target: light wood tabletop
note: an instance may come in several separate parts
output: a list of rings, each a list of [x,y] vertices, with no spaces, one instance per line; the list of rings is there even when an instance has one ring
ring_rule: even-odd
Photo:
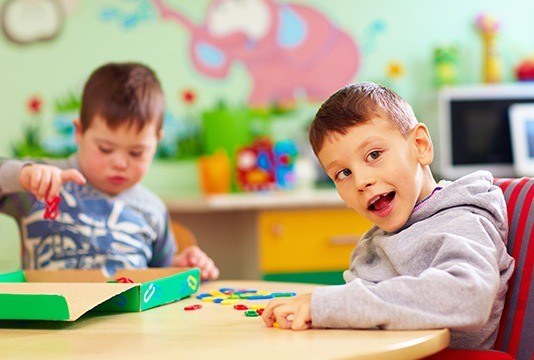
[[[138,313],[123,313],[86,315],[74,322],[12,321],[0,321],[0,358],[5,359],[35,358],[40,360],[51,359],[157,359],[231,359],[235,358],[264,359],[405,359],[421,358],[444,349],[449,343],[449,333],[448,329],[415,331],[357,330],[316,329],[303,331],[284,330],[266,327],[260,317],[246,317],[243,311],[234,310],[233,306],[198,301],[195,296],[184,300]],[[265,290],[271,292],[310,292],[316,286],[308,284],[282,283],[257,281],[216,281],[201,285],[199,293],[221,288],[252,289]],[[184,307],[193,304],[203,304],[200,310],[185,311]],[[266,304],[268,300],[247,300],[244,304]]]

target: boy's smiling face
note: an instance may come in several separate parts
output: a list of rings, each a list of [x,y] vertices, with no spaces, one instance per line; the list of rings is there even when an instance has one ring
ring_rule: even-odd
[[[99,190],[109,195],[117,195],[138,183],[149,168],[156,150],[157,145],[162,133],[156,129],[157,121],[148,122],[140,131],[136,126],[121,125],[116,129],[111,129],[102,118],[96,116],[91,122],[90,126],[82,132],[80,121],[75,121],[75,136],[78,146],[78,156],[80,168],[89,183]]]
[[[331,133],[326,138],[317,156],[330,178],[334,181],[338,192],[348,207],[357,211],[385,231],[392,232],[402,227],[407,221],[416,203],[431,193],[436,184],[426,166],[433,161],[433,149],[428,130],[423,124],[419,124],[405,136],[388,120],[381,117],[376,118],[349,128],[346,134]]]

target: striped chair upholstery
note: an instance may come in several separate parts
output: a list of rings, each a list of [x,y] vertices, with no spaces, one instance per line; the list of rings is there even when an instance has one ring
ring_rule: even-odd
[[[534,351],[534,280],[533,275],[534,253],[534,207],[533,203],[534,193],[534,178],[519,178],[515,179],[495,179],[494,183],[502,189],[506,200],[509,226],[509,232],[507,242],[508,253],[515,258],[515,268],[514,273],[510,280],[494,350],[463,350],[447,349],[424,359],[431,360],[447,360],[460,359],[464,360],[503,359],[532,360]]]
[[[495,184],[502,188],[506,200],[509,225],[509,232],[507,246],[508,252],[515,258],[515,271],[510,281],[503,313],[496,342],[495,349],[505,352],[520,360],[532,360],[534,352],[534,279],[533,275],[534,255],[534,207],[533,203],[534,195],[534,178],[523,178],[519,179],[496,179]]]

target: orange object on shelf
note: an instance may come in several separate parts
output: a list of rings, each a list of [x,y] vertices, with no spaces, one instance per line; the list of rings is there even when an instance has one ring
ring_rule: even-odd
[[[203,194],[206,195],[226,193],[230,192],[231,180],[231,166],[229,157],[224,150],[220,149],[213,155],[203,156],[198,159],[200,188]]]

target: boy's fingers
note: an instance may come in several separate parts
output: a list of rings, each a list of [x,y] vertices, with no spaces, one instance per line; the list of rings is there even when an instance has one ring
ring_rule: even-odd
[[[288,318],[292,311],[288,311],[287,306],[280,306],[276,308],[275,308],[273,312],[275,320],[278,322],[280,328],[285,329],[290,329],[292,324],[292,321],[288,319]]]
[[[274,310],[279,306],[287,302],[287,298],[275,298],[269,302],[263,312],[269,314],[274,313]]]
[[[202,269],[205,269],[209,267],[209,265],[207,259],[204,257],[194,257],[196,266]]]
[[[272,327],[275,321],[274,316],[273,318],[272,308],[273,310],[272,302],[269,302],[267,306],[263,311],[261,315],[262,319],[266,325],[268,327]]]
[[[275,299],[270,301],[264,309],[262,313],[262,317],[267,326],[272,326],[275,320],[274,317],[274,310],[278,305],[280,299]]]
[[[197,266],[201,268],[203,273],[205,274],[205,279],[212,280],[214,280],[218,278],[219,274],[219,270],[215,265],[214,261],[212,259],[199,249],[197,250],[201,252],[201,253],[199,257]]]
[[[309,328],[310,327],[310,323],[307,318],[307,312],[301,306],[296,312],[294,315],[294,318],[292,322],[292,327],[291,325],[292,330],[305,330]]]
[[[37,196],[37,192],[41,180],[42,172],[38,170],[39,171],[35,171],[30,177],[30,190],[33,194]]]
[[[204,280],[213,280],[212,273],[212,271],[208,269],[205,269],[201,270],[201,279]]]
[[[52,177],[51,172],[47,171],[43,171],[42,174],[40,183],[37,191],[39,198],[44,199],[48,193],[51,183],[51,179]]]
[[[188,255],[187,260],[188,266],[198,266],[198,259],[196,255],[197,254],[189,254],[189,257]]]
[[[74,169],[68,169],[63,171],[62,170],[61,177],[62,181],[65,182],[74,182],[80,185],[84,185],[86,183],[86,179],[85,178],[78,170]]]
[[[219,274],[219,269],[215,265],[212,259],[203,252],[198,246],[194,245],[190,245],[181,252],[182,256],[185,261],[185,266],[192,267],[196,267],[200,268],[201,272],[201,278],[204,280],[213,280],[218,278]]]
[[[183,252],[182,254],[175,255],[172,260],[172,265],[175,266],[184,267],[188,266],[187,263],[187,259],[183,256]]]
[[[49,200],[53,199],[55,197],[59,196],[59,192],[61,187],[61,175],[57,172],[53,172],[51,180],[51,184],[48,192],[46,195],[46,199]]]
[[[209,272],[214,265],[212,261],[211,263],[208,259],[204,258],[200,258],[197,262],[197,267],[206,271],[207,272]]]
[[[218,279],[219,277],[220,272],[218,268],[215,265],[211,272],[211,279],[214,280]]]
[[[217,279],[219,275],[219,271],[218,269],[210,258],[210,262],[209,262],[207,267],[205,267],[203,271],[202,269],[203,279],[206,280],[215,280]]]

